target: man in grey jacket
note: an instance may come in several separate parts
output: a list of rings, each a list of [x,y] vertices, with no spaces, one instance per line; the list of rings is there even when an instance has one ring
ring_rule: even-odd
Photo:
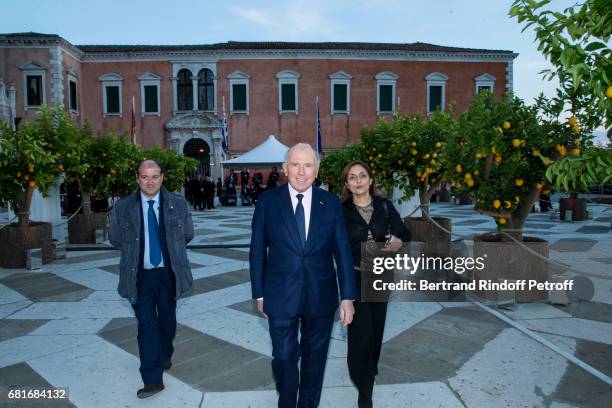
[[[162,378],[163,371],[171,368],[171,358],[174,350],[172,342],[176,332],[176,300],[191,287],[193,280],[185,246],[193,237],[194,231],[188,204],[183,196],[171,193],[162,187],[164,175],[161,166],[154,160],[145,160],[138,166],[137,181],[141,189],[116,203],[111,215],[109,230],[110,243],[121,251],[120,270],[118,293],[130,301],[138,321],[138,342],[141,366],[140,371],[145,387],[137,391],[137,396],[143,399],[164,390]]]

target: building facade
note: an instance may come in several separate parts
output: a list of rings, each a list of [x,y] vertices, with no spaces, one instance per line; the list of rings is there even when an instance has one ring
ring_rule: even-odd
[[[144,147],[163,146],[201,160],[200,172],[216,177],[220,176],[222,155],[222,117],[225,105],[229,134],[229,153],[238,156],[265,140],[271,133],[287,146],[302,141],[314,144],[316,140],[316,102],[318,98],[323,147],[326,151],[357,140],[363,126],[374,126],[379,117],[390,117],[397,108],[404,114],[419,112],[424,114],[453,102],[457,111],[466,110],[478,91],[485,88],[498,93],[512,91],[513,61],[518,55],[510,51],[456,48],[428,44],[237,42],[203,45],[126,46],[122,45],[74,45],[57,35],[30,33],[0,34],[0,76],[8,89],[14,89],[14,121],[31,120],[41,105],[61,104],[79,124],[88,119],[96,130],[128,133],[132,126],[132,109],[135,113],[136,141]]]

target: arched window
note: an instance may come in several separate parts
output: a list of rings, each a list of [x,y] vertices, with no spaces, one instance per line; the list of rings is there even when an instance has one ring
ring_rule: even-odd
[[[208,69],[202,69],[198,74],[198,110],[214,110],[214,77],[212,71]]]
[[[178,72],[177,91],[177,100],[178,104],[177,107],[179,111],[189,110],[193,110],[193,87],[191,77],[191,73],[188,69],[183,69]]]

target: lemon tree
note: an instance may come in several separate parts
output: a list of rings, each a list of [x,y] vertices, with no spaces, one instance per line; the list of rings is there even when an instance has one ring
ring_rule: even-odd
[[[193,158],[179,155],[175,150],[168,150],[157,147],[144,152],[144,159],[152,159],[161,164],[164,169],[164,186],[169,190],[175,192],[183,188],[184,184],[185,174],[196,169],[198,165],[198,161]]]
[[[56,109],[42,108],[35,121],[23,123],[17,131],[13,130],[6,122],[0,120],[0,202],[9,204],[18,216],[18,224],[23,225],[29,225],[29,212],[33,190],[37,189],[45,196],[49,189],[53,185],[64,170],[61,160],[62,148],[65,139],[70,137],[70,133],[74,131],[71,122],[62,110]]]
[[[326,152],[325,158],[321,161],[318,176],[321,181],[326,184],[331,192],[340,195],[342,191],[342,170],[348,163],[354,160],[365,160],[361,143],[355,144],[350,144],[338,149]]]
[[[574,148],[577,135],[572,132],[570,123],[548,122],[544,121],[538,106],[526,106],[522,100],[512,96],[500,98],[488,93],[481,93],[475,99],[471,107],[461,115],[455,141],[449,145],[448,153],[451,164],[454,183],[459,192],[470,194],[474,199],[477,210],[494,218],[500,231],[504,230],[522,240],[523,225],[542,189],[546,187],[546,169],[552,163],[566,156]]]
[[[555,98],[565,104],[571,113],[587,130],[591,130],[603,124],[608,131],[608,138],[612,139],[612,55],[609,39],[612,32],[612,8],[609,0],[586,0],[564,10],[555,10],[553,1],[514,0],[508,15],[515,18],[524,26],[523,31],[530,27],[534,30],[539,51],[549,60],[554,68],[544,71],[546,79],[557,79],[560,85]]]

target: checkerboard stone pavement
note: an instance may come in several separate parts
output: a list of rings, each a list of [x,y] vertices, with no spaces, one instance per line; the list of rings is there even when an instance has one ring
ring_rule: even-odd
[[[248,265],[248,247],[253,208],[233,207],[194,213],[196,244],[222,244],[236,247],[189,249],[194,279],[193,289],[178,304],[178,331],[172,369],[164,375],[166,391],[146,400],[137,399],[135,393],[141,384],[136,336],[136,323],[130,305],[117,296],[118,252],[114,250],[69,251],[65,260],[52,262],[35,271],[0,269],[0,389],[3,393],[0,406],[117,407],[275,407],[276,397],[271,370],[271,348],[266,321],[259,315],[251,298]],[[585,222],[559,222],[544,214],[531,214],[526,225],[527,234],[543,237],[551,243],[550,258],[570,266],[573,273],[585,273],[594,284],[595,293],[592,301],[575,301],[564,307],[544,303],[519,305],[515,310],[503,312],[514,324],[551,342],[555,349],[546,346],[471,302],[390,302],[379,373],[373,395],[376,407],[609,407],[612,400],[612,387],[576,365],[555,350],[570,353],[610,379],[612,372],[612,239],[609,230],[612,206],[590,205],[592,219]],[[349,379],[346,364],[346,329],[335,323],[326,368],[321,407],[355,407],[357,394]],[[432,214],[453,218],[453,233],[464,236],[494,230],[494,222],[465,206],[442,203],[432,205]],[[68,400],[7,400],[7,388],[30,389],[66,387]]]

